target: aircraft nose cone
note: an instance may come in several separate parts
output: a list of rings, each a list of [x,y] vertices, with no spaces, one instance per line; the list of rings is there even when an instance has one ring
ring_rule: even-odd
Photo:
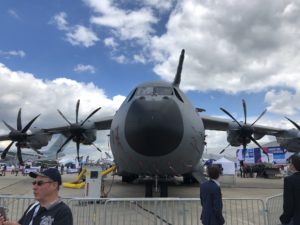
[[[128,143],[132,149],[141,154],[147,156],[163,156],[173,151],[180,143],[183,136],[183,119],[178,107],[172,99],[166,99],[149,101],[144,99],[136,99],[131,105],[128,112],[125,123],[125,136]]]

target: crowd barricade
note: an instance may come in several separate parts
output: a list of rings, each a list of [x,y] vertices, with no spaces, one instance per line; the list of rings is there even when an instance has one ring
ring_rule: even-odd
[[[284,195],[280,194],[268,198],[266,202],[266,206],[267,214],[268,225],[274,225],[281,224],[279,218],[283,211],[283,196]]]
[[[11,220],[19,220],[22,216],[27,207],[34,202],[35,202],[34,198],[30,197],[18,196],[5,195],[1,195],[0,198],[0,206],[4,207],[6,212],[7,218]]]
[[[227,198],[223,199],[223,215],[225,219],[226,225],[266,225],[266,213],[264,201],[260,199],[232,199]]]
[[[119,198],[121,199],[109,199],[105,204],[105,225],[109,224],[124,225],[162,225],[160,224],[169,225],[197,225],[201,224],[200,219],[200,200],[198,199],[159,198],[145,198],[125,199]]]
[[[110,199],[72,198],[63,198],[62,200],[71,208],[74,220],[74,225],[166,225],[201,225],[200,217],[201,209],[200,198],[114,198]],[[282,211],[282,194],[268,198],[266,202],[260,199],[235,199],[223,198],[223,214],[225,219],[226,225],[272,225],[279,224],[278,218]],[[10,220],[18,220],[30,204],[35,201],[32,197],[0,195],[0,206],[7,208],[7,215]]]
[[[72,199],[67,199],[69,200],[64,202],[70,207],[73,214],[74,225],[101,225],[105,224],[105,202],[108,200],[104,198],[99,199],[85,198],[74,198]]]

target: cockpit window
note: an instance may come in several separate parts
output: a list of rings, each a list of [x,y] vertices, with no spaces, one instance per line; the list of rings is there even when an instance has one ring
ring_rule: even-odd
[[[172,95],[173,93],[173,92],[172,88],[168,87],[142,87],[138,88],[138,89],[136,93],[137,96],[154,95]]]

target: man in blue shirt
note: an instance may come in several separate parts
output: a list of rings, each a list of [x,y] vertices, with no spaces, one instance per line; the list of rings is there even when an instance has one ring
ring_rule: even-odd
[[[210,179],[200,185],[200,198],[202,207],[201,220],[203,224],[204,225],[222,225],[226,222],[225,221],[222,214],[223,205],[222,202],[222,197],[221,192],[220,185],[217,179],[219,178],[220,174],[220,168],[216,166],[209,166],[207,170]]]

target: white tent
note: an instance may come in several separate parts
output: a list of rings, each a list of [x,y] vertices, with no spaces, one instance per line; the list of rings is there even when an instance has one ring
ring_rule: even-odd
[[[234,175],[235,173],[235,164],[234,162],[229,160],[224,157],[221,158],[215,161],[213,161],[213,164],[221,164],[223,169],[223,175]]]

